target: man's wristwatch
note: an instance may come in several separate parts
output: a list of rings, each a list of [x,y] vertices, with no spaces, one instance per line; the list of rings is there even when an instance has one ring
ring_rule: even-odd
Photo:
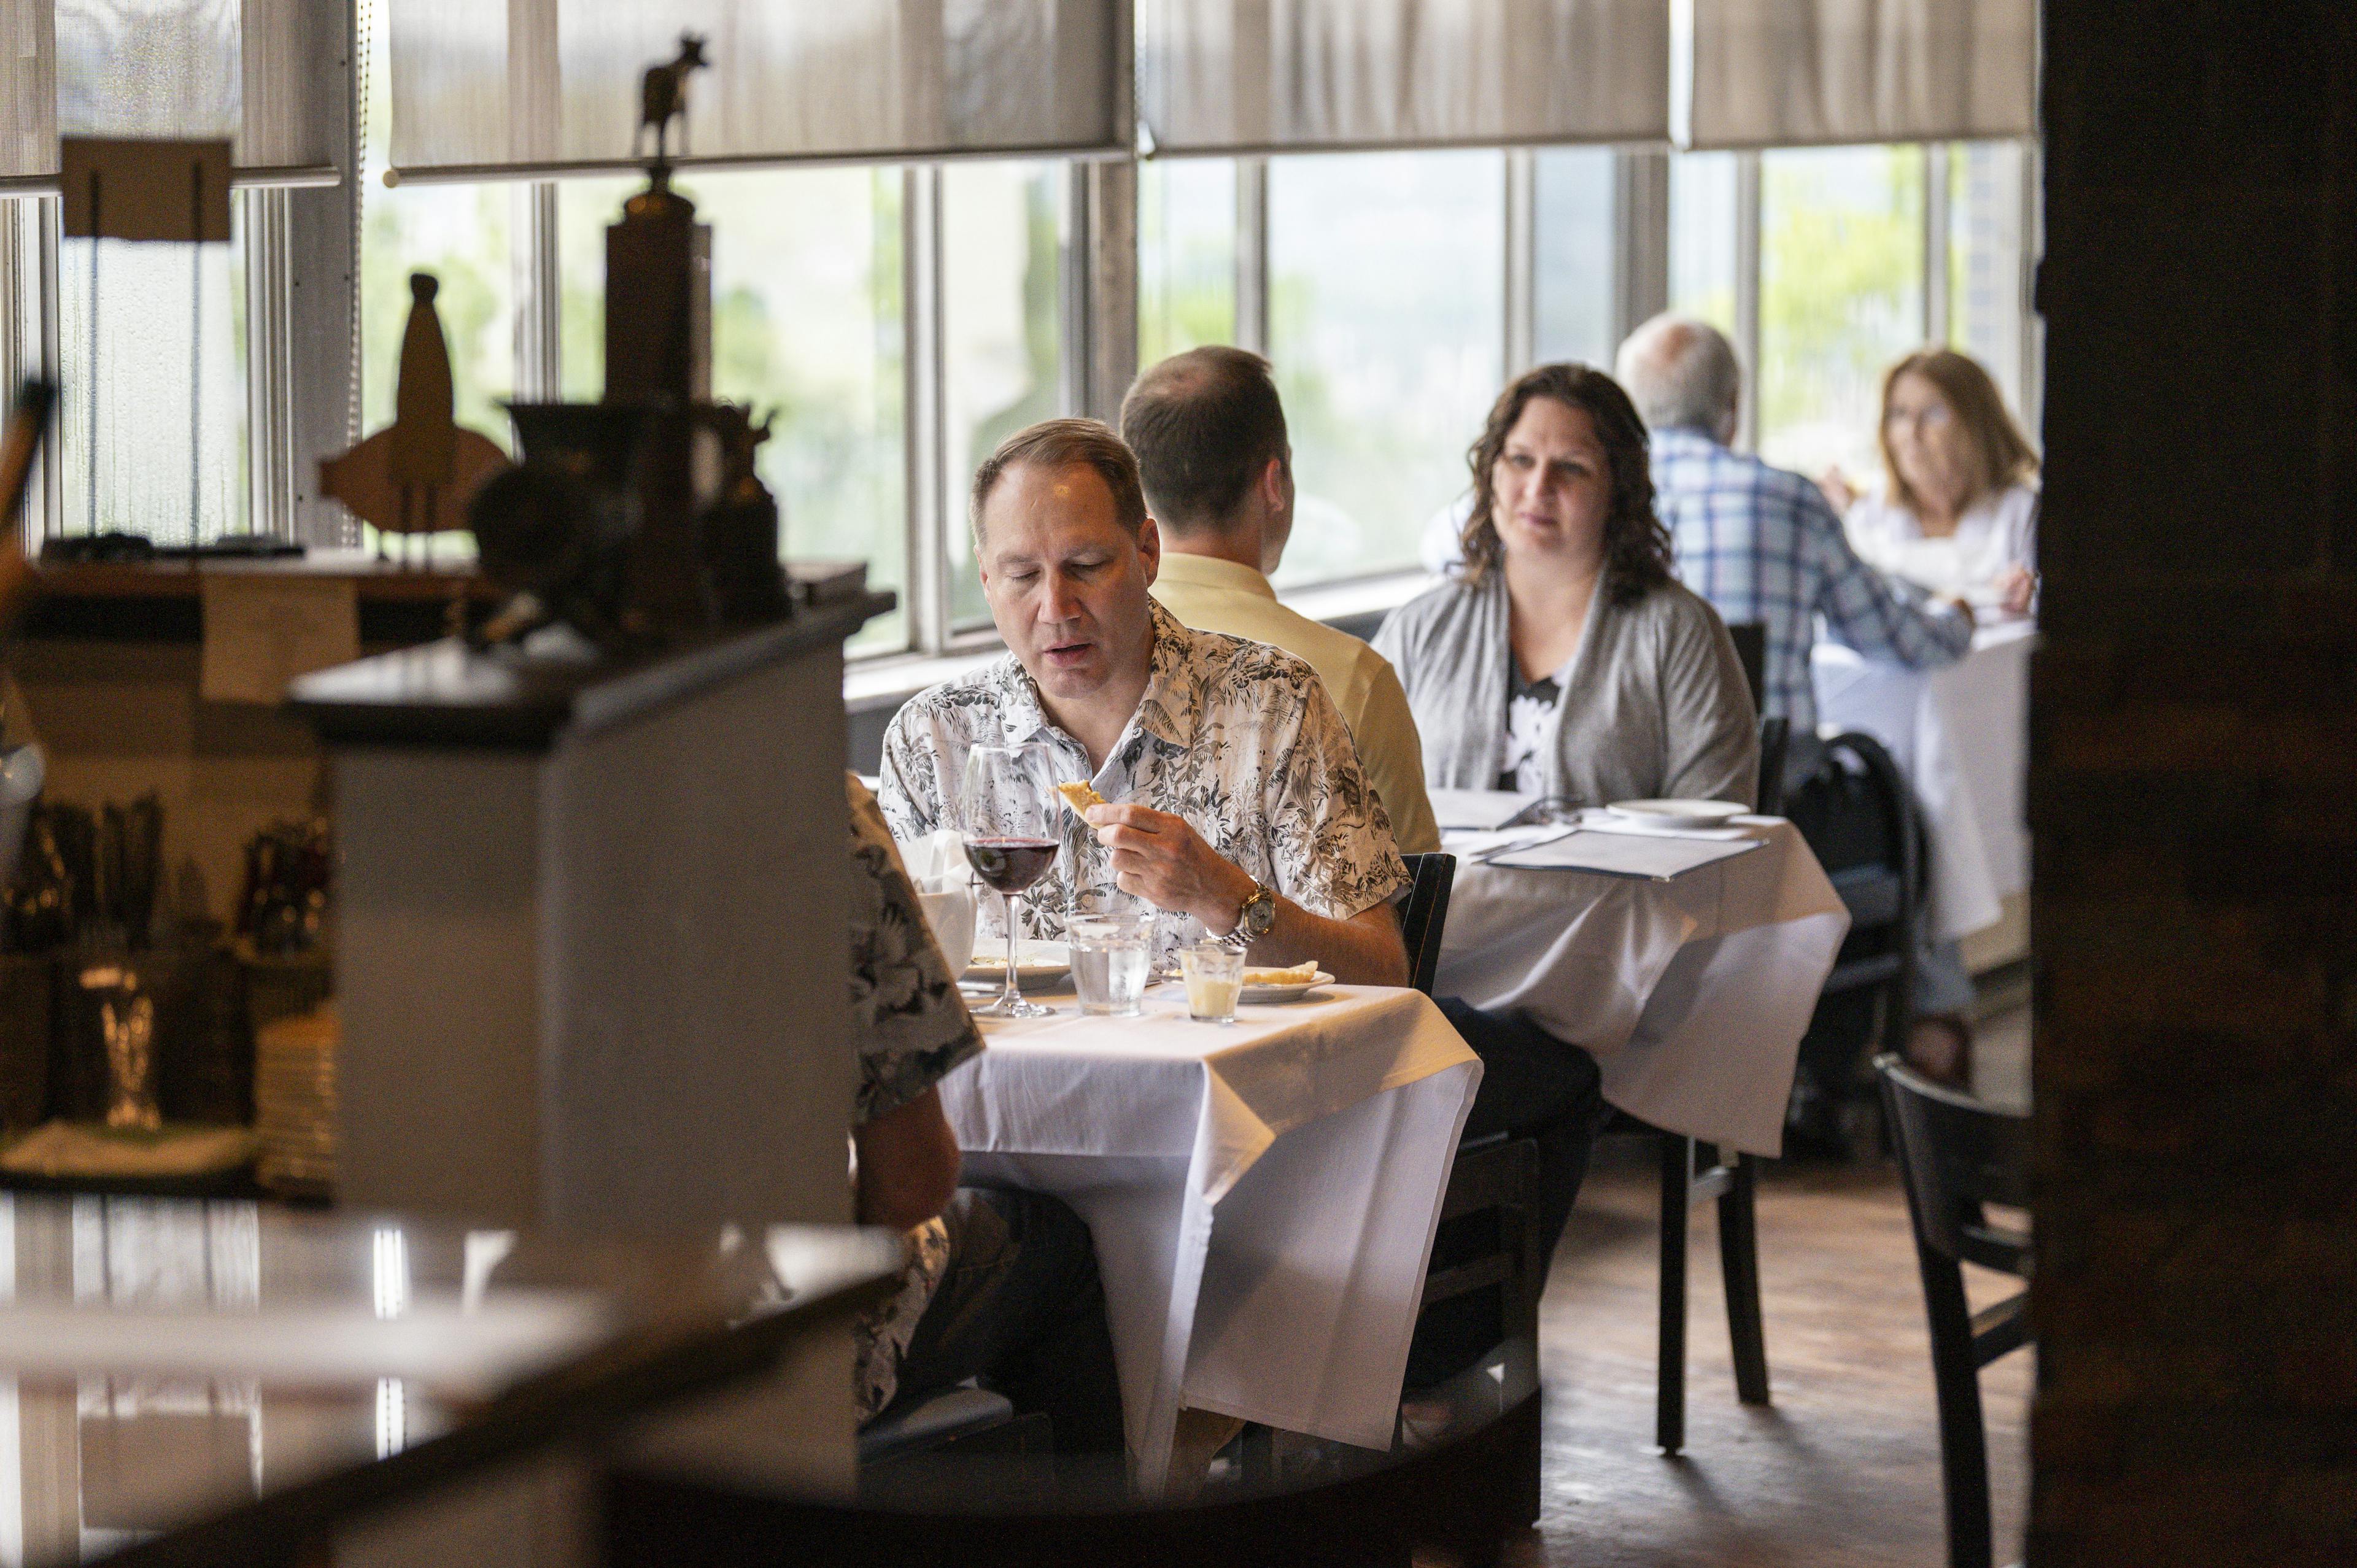
[[[1267,885],[1255,881],[1252,892],[1242,903],[1229,940],[1242,948],[1264,937],[1273,925],[1276,915],[1276,895]]]

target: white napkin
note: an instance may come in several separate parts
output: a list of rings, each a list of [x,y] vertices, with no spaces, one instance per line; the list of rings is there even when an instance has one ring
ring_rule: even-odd
[[[970,866],[960,834],[955,830],[942,830],[899,845],[904,862],[933,934],[953,975],[963,973],[971,960],[975,941],[977,912]]]

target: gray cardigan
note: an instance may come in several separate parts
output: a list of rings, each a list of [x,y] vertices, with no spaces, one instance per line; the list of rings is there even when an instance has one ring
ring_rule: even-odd
[[[1757,799],[1758,727],[1748,685],[1731,639],[1715,609],[1685,587],[1672,582],[1651,589],[1634,605],[1613,605],[1599,588],[1563,685],[1555,749],[1548,768],[1547,791],[1587,804],[1659,797],[1727,800],[1749,806]],[[1502,569],[1493,567],[1478,585],[1453,580],[1421,596],[1387,617],[1372,643],[1399,673],[1420,731],[1427,782],[1440,788],[1491,789],[1503,763],[1509,690],[1509,607]]]

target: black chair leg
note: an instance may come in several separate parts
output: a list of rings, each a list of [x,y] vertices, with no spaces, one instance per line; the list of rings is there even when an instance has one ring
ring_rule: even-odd
[[[1664,1134],[1661,1141],[1660,1327],[1657,1374],[1657,1444],[1666,1455],[1679,1454],[1684,1444],[1685,1337],[1687,1302],[1687,1222],[1695,1141],[1674,1134]]]
[[[1929,1313],[1942,1455],[1950,1568],[1991,1568],[1994,1552],[1986,1440],[1971,1316],[1957,1262],[1918,1248]]]
[[[1760,1291],[1755,1201],[1757,1165],[1751,1156],[1739,1154],[1731,1168],[1730,1187],[1718,1197],[1719,1241],[1738,1395],[1742,1403],[1766,1406],[1770,1401]]]

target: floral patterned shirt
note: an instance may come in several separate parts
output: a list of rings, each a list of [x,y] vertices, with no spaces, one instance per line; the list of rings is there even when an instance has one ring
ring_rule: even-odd
[[[1184,818],[1220,855],[1314,914],[1344,920],[1396,896],[1410,881],[1381,801],[1365,780],[1351,736],[1311,666],[1265,643],[1187,628],[1157,602],[1148,684],[1135,715],[1092,777],[1084,746],[1045,716],[1036,683],[1011,652],[974,673],[921,693],[899,709],[884,737],[880,795],[885,819],[900,840],[960,826],[959,792],[967,752],[973,746],[1044,741],[1055,751],[1059,778],[1088,780],[1107,801],[1134,801]],[[1055,866],[1028,894],[1040,934],[1056,936],[1075,895],[1115,886],[1108,853],[1084,822],[1061,812],[1063,843]],[[1191,918],[1157,921],[1161,951],[1201,935]]]
[[[920,1097],[984,1046],[922,915],[922,910],[873,796],[853,777],[848,779],[852,872],[849,912],[851,1024],[860,1068],[854,1122],[863,1125]],[[899,1365],[917,1324],[948,1267],[947,1229],[938,1217],[912,1229],[900,1289],[861,1320],[856,1332],[856,1393],[863,1419],[889,1404],[896,1390]]]

